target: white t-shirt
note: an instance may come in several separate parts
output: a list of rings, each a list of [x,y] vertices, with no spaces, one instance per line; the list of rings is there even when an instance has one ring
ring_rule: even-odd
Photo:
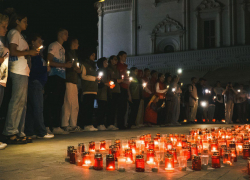
[[[223,98],[222,93],[224,90],[224,88],[220,87],[216,87],[215,86],[214,91],[216,95],[216,101],[220,103],[223,103]]]
[[[30,69],[27,63],[27,58],[26,60],[24,56],[10,56],[9,59],[9,68],[10,72],[21,75],[29,76],[30,70]],[[16,29],[11,29],[13,30],[10,30],[7,36],[9,45],[10,44],[16,44],[17,46],[17,50],[21,51],[25,51],[30,49],[29,48],[28,44],[24,38]]]
[[[7,52],[9,52],[8,48],[4,47],[3,43],[0,40],[0,57],[3,57],[4,55],[4,59],[3,63],[0,66],[0,85],[4,86],[5,88],[6,86],[6,85],[8,74],[8,68],[9,54],[6,55]]]
[[[53,61],[57,63],[65,63],[65,51],[64,47],[58,42],[56,41],[50,44],[48,49],[48,53],[52,54],[54,56]],[[57,75],[58,76],[64,79],[66,78],[65,69],[66,68],[52,67],[51,68],[51,72],[50,70],[49,76]]]

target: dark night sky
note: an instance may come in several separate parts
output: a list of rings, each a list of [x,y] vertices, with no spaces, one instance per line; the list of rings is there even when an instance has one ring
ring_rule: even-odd
[[[27,36],[32,33],[38,33],[42,35],[44,40],[45,40],[44,44],[47,45],[56,39],[56,33],[57,29],[61,27],[66,28],[69,32],[69,36],[73,36],[78,38],[80,43],[79,52],[80,55],[83,51],[83,50],[96,48],[97,45],[98,33],[97,25],[98,21],[97,11],[94,6],[94,3],[98,0],[0,0],[0,12],[9,7],[13,7],[17,12],[21,12],[26,14],[28,18],[28,26],[27,30],[22,33]]]

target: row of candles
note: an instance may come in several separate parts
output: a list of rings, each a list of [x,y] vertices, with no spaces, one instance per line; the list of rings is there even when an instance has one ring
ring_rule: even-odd
[[[222,164],[225,166],[231,166],[237,161],[238,157],[242,157],[244,159],[248,159],[250,156],[250,146],[249,142],[250,138],[250,125],[245,125],[243,126],[234,126],[230,128],[212,128],[211,130],[205,129],[191,129],[189,135],[179,134],[163,134],[157,133],[155,137],[151,138],[151,133],[127,140],[115,140],[113,146],[110,140],[105,140],[98,142],[91,141],[88,145],[88,150],[83,143],[78,144],[77,150],[72,146],[68,146],[67,153],[67,158],[69,159],[70,163],[87,168],[92,168],[96,170],[103,170],[103,156],[106,155],[106,170],[115,170],[116,166],[115,161],[118,161],[118,170],[123,171],[131,165],[134,165],[137,172],[145,172],[145,165],[149,166],[153,172],[158,172],[160,164],[165,164],[164,168],[167,172],[171,172],[175,171],[175,164],[178,164],[179,170],[185,171],[187,167],[187,162],[191,161],[193,171],[207,170],[210,160],[212,168],[220,168]],[[248,161],[248,169],[250,173],[250,160]]]

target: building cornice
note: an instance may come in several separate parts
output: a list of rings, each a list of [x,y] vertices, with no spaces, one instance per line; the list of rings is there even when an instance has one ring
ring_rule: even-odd
[[[98,16],[101,16],[108,13],[111,13],[119,11],[124,11],[131,10],[132,6],[132,0],[107,0],[103,2],[98,2],[94,5],[97,7]]]

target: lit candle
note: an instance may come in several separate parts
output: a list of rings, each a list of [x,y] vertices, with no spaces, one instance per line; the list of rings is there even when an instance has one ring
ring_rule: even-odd
[[[103,139],[100,143],[100,151],[106,151],[106,141],[104,140]]]
[[[77,66],[79,69],[80,65],[79,62],[77,62]]]
[[[115,170],[115,159],[113,155],[112,154],[108,154],[107,156],[106,154],[106,170],[113,171],[111,170]]]
[[[47,66],[50,66],[50,61],[47,61]]]
[[[120,76],[123,78],[121,79],[124,79],[124,75]]]
[[[147,164],[153,164],[154,162],[154,160],[155,154],[153,149],[149,149],[148,151],[147,149]]]
[[[94,167],[92,167],[96,170],[102,170],[103,168],[103,161],[102,154],[95,154],[94,161]]]
[[[147,83],[143,83],[143,87],[144,89],[147,85]]]
[[[174,158],[172,154],[166,154],[165,159],[165,170],[169,172],[173,172],[174,170]]]
[[[100,80],[102,78],[103,74],[103,72],[99,72],[98,77]]]
[[[40,50],[43,48],[43,45],[42,45],[37,49]]]
[[[212,153],[212,168],[220,168],[221,167],[220,162],[220,155],[218,151],[216,151]]]
[[[82,166],[85,168],[89,168],[89,167],[91,164],[90,156],[89,152],[83,152],[82,157]]]
[[[133,77],[129,77],[129,80],[130,82],[133,81]]]
[[[144,172],[145,170],[144,158],[143,155],[137,155],[136,158],[136,164],[135,162],[136,168],[136,172]]]
[[[182,74],[182,69],[181,68],[177,70],[178,75],[179,74]]]
[[[89,143],[89,152],[91,153],[95,153],[95,143],[96,142],[92,141],[90,142]]]
[[[130,75],[130,71],[127,71],[128,77]]]
[[[172,88],[172,92],[175,93],[176,89],[177,88]]]

